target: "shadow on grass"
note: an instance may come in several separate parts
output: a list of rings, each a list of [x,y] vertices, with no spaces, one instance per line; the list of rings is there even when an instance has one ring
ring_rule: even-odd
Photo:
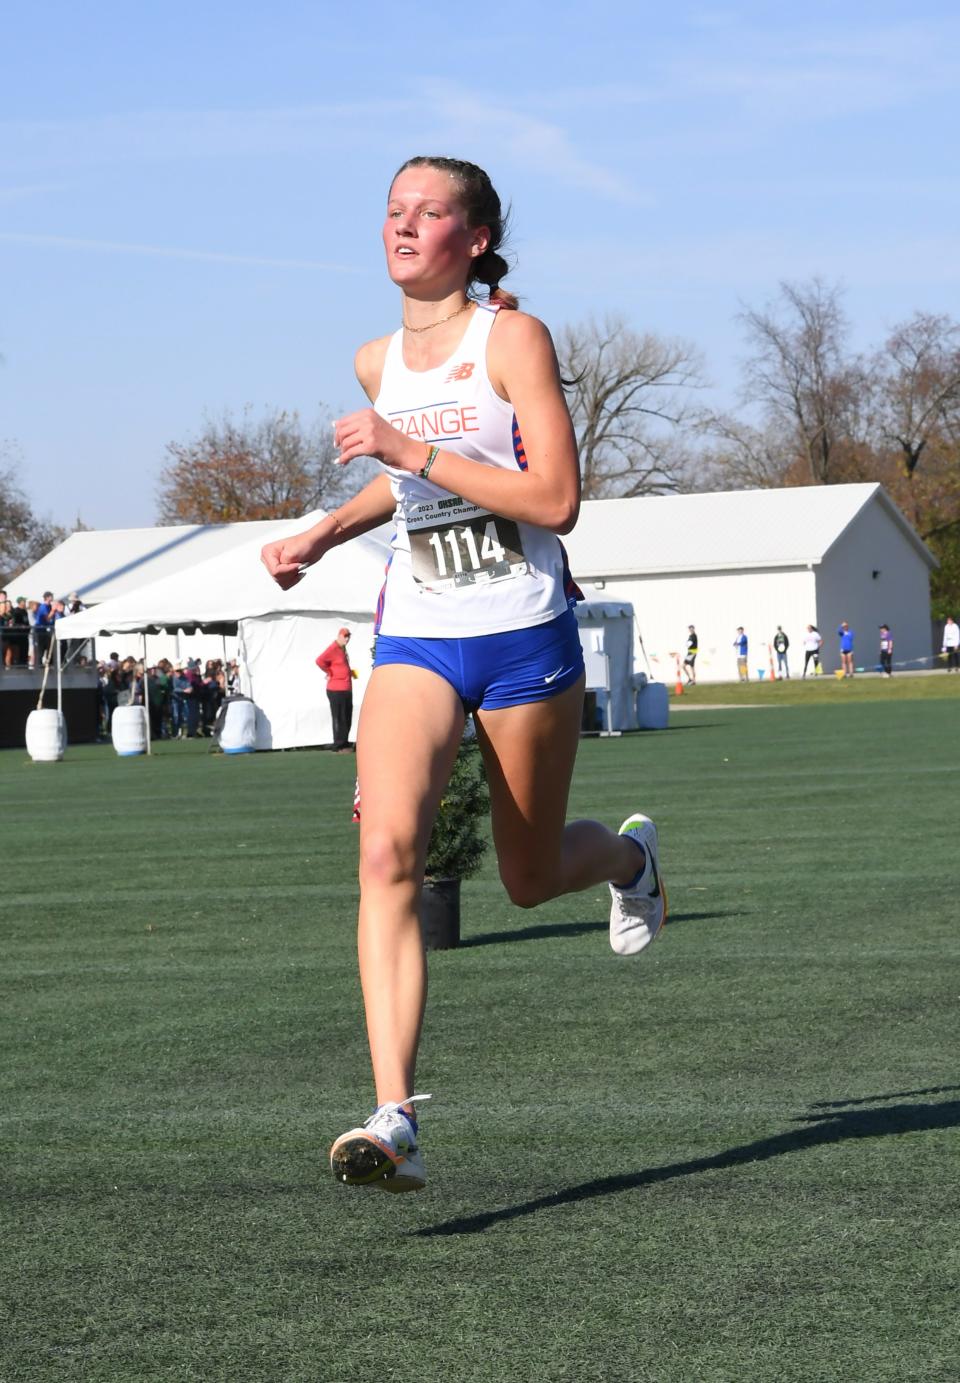
[[[902,1099],[924,1095],[935,1095],[949,1093],[960,1090],[960,1085],[953,1084],[881,1094],[872,1096],[846,1100],[814,1102],[811,1107],[815,1110],[825,1110],[840,1109],[892,1099]],[[803,1118],[818,1118],[824,1116],[814,1115]]]
[[[571,938],[608,929],[608,921],[594,922],[548,923],[475,935],[461,938],[459,949],[519,941],[539,940],[562,937]]]
[[[548,923],[469,936],[461,939],[459,948],[555,938],[570,938],[594,932],[607,932],[609,924],[606,920],[601,922]],[[683,922],[715,919],[736,915],[728,912],[705,912],[670,913],[667,922],[667,930]]]
[[[727,1169],[853,1139],[960,1127],[960,1100],[946,1102],[901,1104],[881,1109],[855,1110],[799,1116],[797,1122],[808,1125],[704,1157],[583,1183],[501,1209],[455,1219],[416,1231],[417,1238],[482,1232],[496,1224],[511,1221],[561,1206],[624,1192],[686,1176]]]

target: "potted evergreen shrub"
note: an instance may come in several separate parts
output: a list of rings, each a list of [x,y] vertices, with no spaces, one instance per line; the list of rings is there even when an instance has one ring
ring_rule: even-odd
[[[477,871],[487,847],[487,840],[481,835],[480,822],[488,813],[489,800],[481,753],[476,738],[463,739],[448,785],[440,803],[428,848],[424,883],[421,896],[421,924],[426,950],[449,949],[458,946],[460,938],[460,882]]]

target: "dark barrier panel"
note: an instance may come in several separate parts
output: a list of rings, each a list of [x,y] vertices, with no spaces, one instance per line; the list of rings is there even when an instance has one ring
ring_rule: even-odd
[[[25,748],[27,717],[37,706],[42,677],[39,672],[14,669],[0,672],[0,748]],[[93,742],[96,738],[98,711],[98,688],[96,671],[77,670],[65,673],[62,694],[62,707],[67,725],[68,745]],[[43,701],[44,709],[55,709],[57,705],[55,672],[51,671]]]

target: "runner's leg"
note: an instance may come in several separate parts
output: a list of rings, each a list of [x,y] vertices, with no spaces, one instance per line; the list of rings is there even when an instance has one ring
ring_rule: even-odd
[[[477,712],[478,737],[484,756],[490,793],[494,842],[502,880],[513,903],[530,908],[550,898],[605,882],[628,883],[638,872],[637,844],[596,821],[580,820],[565,824],[567,801],[580,734],[583,694],[583,679],[554,698],[505,708]]]
[[[374,669],[364,697],[357,737],[357,761],[361,800],[360,861],[359,963],[368,1035],[378,1103],[402,1100],[414,1092],[414,1070],[426,996],[426,963],[420,930],[419,899],[425,858],[434,816],[456,758],[465,719],[461,701],[453,687],[437,675],[422,668],[394,664]]]

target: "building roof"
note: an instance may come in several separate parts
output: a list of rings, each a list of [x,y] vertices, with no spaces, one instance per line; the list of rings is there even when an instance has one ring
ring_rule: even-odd
[[[90,530],[73,533],[53,550],[7,584],[30,599],[37,599],[48,589],[61,599],[75,591],[86,605],[98,603],[224,553],[262,533],[263,537],[280,526],[276,520],[216,525],[190,525],[112,530]]]
[[[933,568],[936,560],[879,484],[866,483],[764,490],[746,490],[583,502],[577,528],[563,539],[576,580],[643,574],[818,566],[866,506],[879,502],[921,558]]]

